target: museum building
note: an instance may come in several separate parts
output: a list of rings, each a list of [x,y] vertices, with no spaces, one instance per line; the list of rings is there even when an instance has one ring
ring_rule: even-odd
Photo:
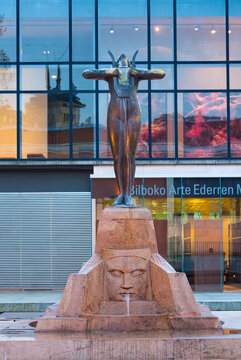
[[[141,111],[141,128],[136,157],[137,166],[135,183],[132,190],[132,198],[136,205],[144,205],[151,211],[157,236],[159,252],[179,271],[185,271],[194,291],[241,291],[241,45],[241,0],[87,0],[1,0],[0,7],[0,289],[63,289],[69,273],[78,271],[93,252],[100,213],[106,205],[111,205],[118,194],[106,124],[109,97],[107,83],[102,81],[87,80],[82,77],[83,70],[90,68],[107,68],[113,66],[108,50],[112,52],[116,60],[124,52],[130,61],[137,50],[136,65],[146,69],[162,69],[167,74],[163,80],[140,81],[138,95]]]

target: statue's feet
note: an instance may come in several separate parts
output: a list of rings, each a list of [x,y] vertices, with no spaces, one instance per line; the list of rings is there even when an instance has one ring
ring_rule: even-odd
[[[123,202],[124,198],[122,194],[120,194],[112,205],[113,206],[119,206],[123,204]]]
[[[129,196],[125,196],[124,198],[123,205],[127,206],[128,207],[134,207],[135,206],[133,202],[132,202],[130,197]]]

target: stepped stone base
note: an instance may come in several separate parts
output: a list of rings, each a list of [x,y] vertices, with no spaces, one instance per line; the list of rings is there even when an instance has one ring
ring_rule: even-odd
[[[49,307],[44,317],[38,320],[36,332],[89,332],[93,331],[122,332],[151,331],[202,330],[211,330],[215,333],[221,331],[221,325],[219,319],[211,314],[208,308],[197,304],[185,274],[176,272],[172,266],[157,253],[157,245],[154,227],[150,211],[143,207],[133,208],[126,208],[106,207],[99,222],[95,255],[82,267],[79,273],[70,275],[67,282],[63,296],[59,304]],[[127,310],[126,298],[129,298],[129,316]]]

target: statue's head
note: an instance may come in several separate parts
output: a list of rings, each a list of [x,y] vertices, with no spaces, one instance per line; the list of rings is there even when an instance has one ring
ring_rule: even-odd
[[[138,51],[138,49],[133,56],[132,61],[130,62],[125,54],[121,54],[117,61],[115,61],[115,59],[112,53],[109,50],[108,52],[112,60],[112,63],[113,67],[122,67],[126,68],[131,67],[135,67],[135,59],[137,55]]]
[[[117,67],[130,67],[130,63],[129,63],[128,59],[125,54],[121,54],[116,63]]]
[[[131,300],[146,300],[147,287],[149,282],[149,263],[150,253],[149,249],[121,250],[113,250],[106,250],[103,256],[106,264],[106,286],[109,300],[114,301],[125,301],[125,294],[129,294]]]

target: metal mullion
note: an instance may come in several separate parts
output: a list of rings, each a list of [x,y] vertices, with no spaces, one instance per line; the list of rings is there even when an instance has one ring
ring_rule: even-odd
[[[229,0],[225,0],[226,12],[226,77],[227,85],[226,83],[227,91],[227,141],[228,152],[227,154],[229,160],[231,157],[231,150],[230,131],[230,73],[229,54],[229,6]]]
[[[175,135],[175,142],[174,140],[175,146],[175,159],[178,159],[178,115],[177,92],[177,32],[176,34],[177,28],[176,24],[177,18],[177,12],[176,5],[177,7],[176,0],[173,0],[173,47],[174,71],[174,126],[175,132],[174,137]]]
[[[69,63],[68,61],[60,62],[62,61],[57,62],[59,61],[53,61],[49,62],[51,61],[41,62],[42,61],[35,62],[25,61],[21,61],[21,65],[23,66],[25,65],[29,65],[33,66],[34,65],[68,65]]]
[[[96,142],[95,140],[96,151],[95,158],[98,159],[99,159],[99,96],[98,92],[99,90],[99,86],[98,81],[95,81],[96,91],[95,99],[96,119],[96,126],[95,130]],[[99,64],[98,59],[99,61],[98,51],[99,39],[98,24],[99,26],[98,19],[98,0],[95,0],[95,65],[96,69],[98,68]]]
[[[151,69],[151,11],[150,6],[151,8],[150,0],[147,0],[147,57],[148,63],[147,65],[148,69]],[[151,119],[152,115],[151,108],[151,82],[152,81],[148,80],[148,90],[147,88],[148,96],[148,127],[149,131],[148,135],[149,149],[149,159],[153,158],[152,157],[152,146],[151,125]]]
[[[184,89],[182,90],[180,89],[175,90],[178,92],[176,93],[184,93],[193,92],[191,93],[200,92],[204,93],[207,92],[224,92],[228,89],[199,89],[201,90],[195,89]]]
[[[208,64],[212,65],[221,64],[226,64],[226,61],[225,60],[219,61],[213,60],[215,61],[176,61],[177,64],[180,65],[184,64],[189,65]]]
[[[22,94],[42,94],[40,93],[49,94],[61,94],[59,93],[65,94],[69,94],[69,91],[67,90],[58,90],[60,91],[53,90],[47,91],[49,90],[20,90],[19,92]]]
[[[21,139],[21,127],[20,120],[21,122],[20,111],[20,64],[19,66],[20,60],[20,4],[20,0],[16,0],[16,88],[17,92],[16,96],[17,114],[17,159],[21,159],[21,143],[20,145]]]
[[[73,92],[73,88],[72,83],[73,85],[72,76],[72,0],[69,0],[69,141],[70,145],[69,150],[69,154],[71,161],[73,158],[73,115],[72,106]]]

